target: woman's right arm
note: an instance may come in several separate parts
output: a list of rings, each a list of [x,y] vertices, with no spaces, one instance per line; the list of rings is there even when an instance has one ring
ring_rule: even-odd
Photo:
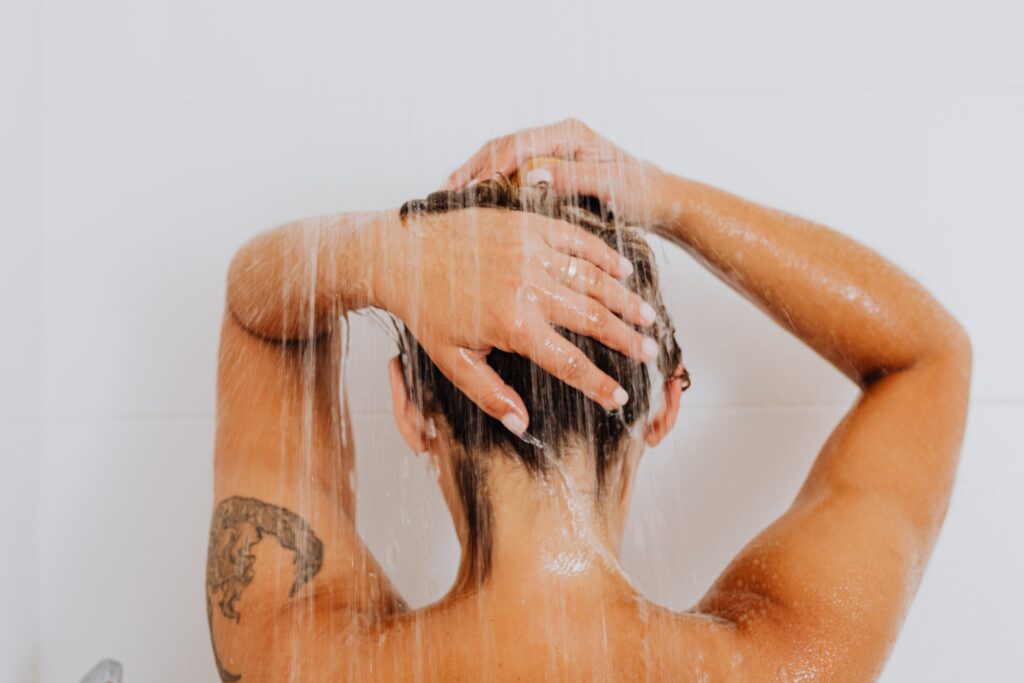
[[[546,141],[540,148],[496,141],[483,157],[498,161],[469,163],[455,178],[514,170],[521,160],[509,155],[512,149],[540,154],[569,150],[568,159],[547,161],[538,173],[558,191],[594,194],[655,225],[657,231],[689,252],[853,380],[863,390],[860,399],[831,434],[791,508],[750,543],[728,567],[695,610],[728,620],[759,678],[798,677],[795,667],[818,674],[822,680],[867,680],[877,674],[893,642],[932,549],[949,501],[967,413],[971,352],[967,335],[954,318],[912,278],[866,247],[823,226],[758,205],[713,188],[666,174],[625,154],[577,122],[566,122],[543,132],[527,131],[525,139]]]

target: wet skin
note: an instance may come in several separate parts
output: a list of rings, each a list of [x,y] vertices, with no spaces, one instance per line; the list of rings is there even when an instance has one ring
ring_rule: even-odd
[[[593,496],[586,449],[564,454],[565,472],[537,482],[510,461],[498,458],[488,481],[495,512],[493,574],[480,586],[462,569],[449,595],[419,611],[408,609],[355,531],[354,460],[346,398],[337,381],[343,361],[340,314],[373,305],[395,313],[444,354],[471,353],[478,363],[488,348],[512,348],[515,334],[522,353],[548,353],[551,345],[523,343],[522,320],[551,322],[565,301],[518,308],[516,292],[551,289],[539,273],[562,251],[546,251],[529,267],[541,238],[500,245],[479,231],[506,218],[481,210],[472,231],[462,233],[464,217],[442,217],[411,232],[398,224],[394,212],[296,222],[263,235],[241,249],[231,267],[219,362],[215,512],[207,590],[212,635],[222,680],[263,681],[866,681],[878,676],[913,597],[947,508],[966,417],[972,352],[964,330],[920,285],[875,253],[832,230],[667,173],[635,159],[575,121],[494,140],[452,177],[453,187],[497,171],[514,173],[527,156],[553,155],[541,177],[557,191],[596,194],[693,255],[855,382],[862,394],[825,443],[793,505],[743,549],[694,608],[678,614],[650,604],[617,570],[617,554],[638,460],[671,429],[679,403],[679,383],[665,385],[665,406],[638,435],[601,500]],[[408,400],[400,372],[389,368],[397,427],[413,450],[433,459],[460,538],[466,530],[451,473],[447,427],[420,414]],[[497,397],[489,412],[499,418],[515,400],[477,373],[481,401]],[[471,321],[477,308],[495,317],[449,338],[426,320]],[[473,241],[464,257],[455,249],[424,255],[440,233]],[[575,378],[608,405],[615,388],[600,377]],[[639,303],[614,290],[615,312],[638,322]],[[622,335],[617,342],[636,351],[643,337]],[[440,265],[432,270],[416,260],[428,256]],[[452,297],[454,288],[477,297]]]

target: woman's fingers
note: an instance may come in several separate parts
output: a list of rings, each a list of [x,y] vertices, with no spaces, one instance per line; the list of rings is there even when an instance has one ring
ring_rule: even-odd
[[[603,406],[607,410],[615,410],[630,400],[627,392],[613,379],[603,372],[581,351],[558,333],[547,323],[539,322],[522,329],[512,350],[529,358],[541,368]]]
[[[496,173],[511,175],[523,160],[533,156],[552,156],[567,159],[577,159],[582,148],[591,149],[592,155],[598,155],[601,145],[595,144],[594,135],[582,122],[574,119],[568,119],[552,124],[523,130],[489,141],[463,165],[450,175],[442,190],[458,190],[473,180],[487,180]],[[609,149],[614,150],[614,146],[606,145]]]
[[[486,157],[473,175],[471,180],[480,181],[489,179],[496,173],[501,173],[509,177],[518,165],[520,152],[518,141],[515,136],[507,136],[496,141],[491,154]]]
[[[576,159],[584,142],[581,138],[582,125],[572,119],[555,124],[521,131],[501,138],[495,142],[492,152],[478,168],[471,179],[479,181],[490,179],[496,172],[509,176],[519,169],[524,161],[533,158],[559,158],[569,160]]]
[[[481,180],[489,178],[495,173],[500,172],[508,175],[515,170],[517,163],[514,136],[510,135],[486,142],[469,160],[450,175],[447,182],[442,189],[448,191],[460,189],[473,180]]]
[[[658,197],[662,196],[661,176],[655,168],[635,161],[593,162],[562,161],[554,159],[547,159],[526,173],[526,183],[531,185],[546,184],[554,194],[565,196],[590,196],[598,198],[621,219],[642,224],[657,224],[658,216],[654,213],[659,207]]]
[[[487,414],[502,422],[505,427],[518,436],[522,436],[529,423],[529,417],[521,397],[488,365],[485,353],[464,348],[450,347],[440,353],[431,357],[446,377]]]
[[[562,252],[585,259],[610,274],[620,279],[626,278],[633,273],[633,265],[599,237],[565,221],[546,219],[549,227],[541,228],[541,234],[551,247]]]
[[[550,160],[539,167],[531,169],[526,176],[526,183],[530,185],[547,184],[555,194],[566,196],[593,196],[605,201],[610,199],[612,185],[608,167],[615,168],[616,164]]]
[[[603,305],[594,300],[560,285],[550,296],[548,304],[548,314],[551,322],[559,326],[597,340],[606,346],[639,361],[647,361],[656,357],[659,349],[657,342],[634,329]]]
[[[552,252],[545,266],[552,278],[570,288],[595,300],[623,319],[637,325],[646,326],[652,325],[656,318],[656,310],[636,293],[588,261],[558,252]]]
[[[496,141],[489,141],[482,146],[469,160],[450,174],[446,183],[440,188],[444,191],[450,191],[458,189],[466,185],[483,167],[488,161],[488,159],[494,152],[493,148]]]

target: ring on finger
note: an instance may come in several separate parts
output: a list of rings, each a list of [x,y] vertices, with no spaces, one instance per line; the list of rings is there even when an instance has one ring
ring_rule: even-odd
[[[565,273],[566,279],[569,284],[574,281],[576,277],[578,268],[578,260],[574,257],[570,257]]]

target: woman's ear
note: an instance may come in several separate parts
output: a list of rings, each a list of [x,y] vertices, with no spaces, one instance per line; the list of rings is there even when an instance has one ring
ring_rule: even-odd
[[[644,437],[645,443],[652,448],[662,441],[675,424],[679,411],[681,394],[684,388],[684,380],[678,377],[674,377],[663,384],[664,398],[663,405],[656,415],[649,421],[646,427]],[[680,375],[682,370],[681,363],[673,375]]]
[[[399,358],[396,356],[389,361],[388,370],[395,422],[401,434],[414,453],[420,454],[428,450],[430,440],[436,436],[436,430],[433,425],[433,419],[425,419],[416,405],[410,398]]]

